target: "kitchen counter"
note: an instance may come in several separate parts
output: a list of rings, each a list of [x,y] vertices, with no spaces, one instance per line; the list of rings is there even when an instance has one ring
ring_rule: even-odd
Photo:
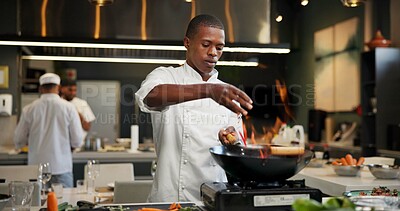
[[[96,152],[85,151],[81,152],[73,152],[73,163],[86,163],[88,159],[97,159],[101,161],[109,163],[122,162],[151,162],[157,158],[155,152],[132,151],[116,152]],[[8,147],[2,146],[0,149],[0,165],[22,165],[27,164],[27,154],[18,154],[14,153],[12,147]]]
[[[79,152],[73,153],[73,159],[74,163],[86,163],[88,159],[97,159],[101,161],[114,162],[151,162],[156,159],[156,155],[155,152],[132,151],[131,151],[127,150],[129,151],[123,152]]]
[[[134,163],[134,169],[135,179],[152,179],[151,172],[150,170],[152,161],[156,159],[156,153],[153,151],[146,152],[140,151],[109,152],[100,152],[83,151],[79,152],[73,152],[73,171],[75,179],[84,179],[84,166],[89,159],[96,159],[100,161],[100,163]],[[27,165],[27,154],[17,154],[13,149],[13,147],[0,146],[0,165]]]
[[[328,165],[325,165],[321,168],[315,168],[307,167],[294,176],[290,178],[292,180],[305,179],[306,185],[310,187],[319,189],[325,194],[332,196],[342,196],[343,192],[354,190],[372,190],[372,188],[380,186],[385,186],[391,189],[400,189],[400,180],[398,179],[390,180],[376,179],[369,171],[368,167],[364,167],[361,172],[360,176],[356,177],[337,176],[332,167]]]

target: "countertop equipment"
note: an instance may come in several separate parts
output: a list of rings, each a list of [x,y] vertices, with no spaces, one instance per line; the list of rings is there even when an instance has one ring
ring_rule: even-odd
[[[287,210],[291,210],[291,206],[297,198],[313,199],[320,202],[322,201],[322,194],[320,190],[306,187],[304,180],[287,180],[305,167],[310,162],[313,152],[305,150],[304,154],[292,155],[274,155],[268,154],[268,145],[261,146],[257,149],[238,146],[217,146],[210,148],[210,152],[218,164],[226,171],[228,178],[228,183],[218,182],[204,183],[201,187],[201,197],[204,204],[208,209],[222,211],[227,210],[232,211],[275,210],[273,211]]]

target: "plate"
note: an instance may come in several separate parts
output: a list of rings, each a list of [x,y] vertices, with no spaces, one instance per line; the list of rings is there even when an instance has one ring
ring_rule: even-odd
[[[145,207],[148,208],[166,210],[170,207],[171,203],[145,203],[143,204],[102,204],[101,207],[104,208],[111,210],[118,210],[133,211],[141,209]],[[182,207],[183,208],[190,208],[190,210],[195,211],[202,211],[203,209],[198,206],[194,203],[190,202],[179,202],[179,203]]]
[[[366,207],[383,208],[389,208],[394,209],[394,208],[398,209],[400,204],[400,200],[399,197],[393,196],[355,196],[349,198],[355,205],[360,206]]]
[[[372,190],[356,190],[358,191],[353,191],[345,192],[344,195],[348,197],[355,205],[364,207],[385,208],[394,208],[398,209],[400,204],[400,198],[397,196],[371,196]],[[360,196],[361,191],[362,192],[363,192],[367,195]]]
[[[112,183],[108,183],[107,186],[112,189],[114,189],[115,185],[113,182]]]
[[[367,196],[374,197],[379,197],[377,196],[371,196],[372,192],[372,190],[354,190],[352,191],[348,191],[343,193],[344,196],[351,197],[363,197]],[[360,196],[360,195],[361,191],[362,192],[366,195]]]

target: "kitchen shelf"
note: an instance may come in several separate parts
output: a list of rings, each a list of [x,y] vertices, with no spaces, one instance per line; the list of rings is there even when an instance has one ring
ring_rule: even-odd
[[[361,145],[364,146],[373,145],[380,149],[393,150],[390,143],[395,142],[400,140],[388,140],[388,127],[392,124],[399,124],[400,122],[400,109],[400,96],[397,90],[400,90],[400,73],[399,69],[400,65],[400,48],[377,48],[371,51],[362,53],[361,60],[361,105],[363,113],[362,115],[361,138]],[[371,101],[374,97],[376,100],[375,106],[373,106]]]

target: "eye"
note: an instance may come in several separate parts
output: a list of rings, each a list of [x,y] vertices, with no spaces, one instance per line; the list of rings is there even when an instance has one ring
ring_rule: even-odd
[[[223,50],[223,46],[218,46],[215,48],[219,51],[222,51]]]

